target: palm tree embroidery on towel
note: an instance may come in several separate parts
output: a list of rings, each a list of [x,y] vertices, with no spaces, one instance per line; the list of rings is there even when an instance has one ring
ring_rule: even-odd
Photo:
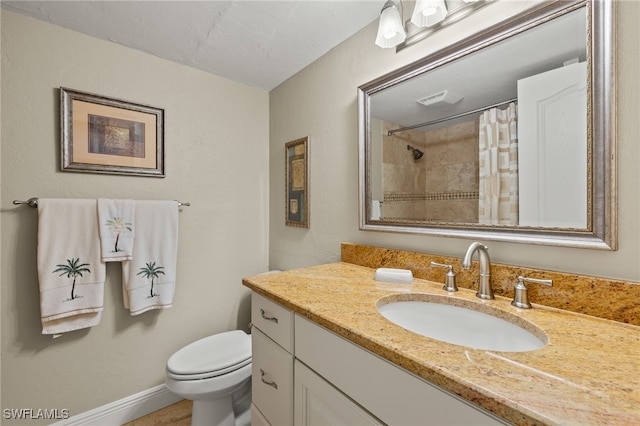
[[[124,218],[120,217],[114,217],[114,218],[105,222],[116,239],[115,240],[114,248],[112,252],[117,253],[120,251],[125,251],[118,248],[118,244],[120,236],[128,231],[131,232],[132,230],[132,223],[124,222]]]
[[[153,289],[154,283],[154,279],[159,277],[160,274],[165,275],[164,271],[161,270],[165,268],[161,266],[156,266],[156,262],[148,262],[145,267],[140,268],[140,271],[136,275],[144,276],[146,278],[151,280],[151,285],[150,296],[147,298],[153,298],[151,297],[159,296],[159,294],[154,294]]]
[[[83,277],[83,272],[91,273],[90,269],[86,267],[91,265],[87,263],[80,264],[79,258],[73,258],[71,259],[67,259],[67,264],[60,264],[56,265],[57,269],[54,270],[53,273],[61,272],[59,276],[67,275],[68,279],[69,278],[73,277],[73,281],[71,291],[71,298],[64,301],[70,301],[84,296],[74,294],[77,276]]]

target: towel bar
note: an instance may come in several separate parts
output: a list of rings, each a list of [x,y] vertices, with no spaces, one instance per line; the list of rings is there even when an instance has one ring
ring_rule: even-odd
[[[32,197],[25,201],[17,200],[13,200],[13,204],[16,205],[28,205],[29,207],[36,208],[38,207],[38,198],[36,197]],[[188,206],[192,205],[188,202],[184,203],[177,200],[175,201],[177,202],[179,207],[184,206]]]

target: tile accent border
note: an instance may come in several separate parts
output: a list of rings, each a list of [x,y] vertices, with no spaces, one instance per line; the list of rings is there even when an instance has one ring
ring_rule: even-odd
[[[479,200],[479,191],[454,191],[452,192],[428,193],[419,194],[409,193],[395,193],[385,192],[383,198],[384,202],[402,202],[406,201],[410,202],[419,201],[439,201],[462,200]]]
[[[553,280],[553,287],[529,285],[529,298],[531,302],[551,307],[606,319],[640,326],[640,283],[540,270],[530,268],[492,263],[492,278],[495,295],[513,298],[513,288],[519,275]],[[478,278],[478,262],[474,261],[473,267],[468,270],[462,270],[459,258],[347,243],[341,243],[341,258],[342,262],[373,268],[384,267],[410,269],[414,277],[444,283],[444,269],[429,267],[431,261],[453,265],[457,278],[457,286],[476,290]]]

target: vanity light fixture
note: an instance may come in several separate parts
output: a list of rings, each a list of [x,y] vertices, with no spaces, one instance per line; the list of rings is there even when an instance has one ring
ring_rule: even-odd
[[[399,51],[408,46],[417,43],[436,31],[462,19],[495,0],[465,0],[461,1],[447,0],[416,0],[411,19],[404,22],[404,6],[402,0],[387,0],[381,11],[375,44],[383,48],[395,48]]]
[[[383,5],[379,21],[379,26],[375,44],[382,48],[389,48],[397,46],[406,39],[406,32],[402,22],[402,15],[398,6],[402,7],[401,1],[389,0]]]
[[[387,0],[381,11],[375,44],[383,48],[390,48],[395,47],[406,40],[406,31],[403,22],[403,6],[401,0]],[[432,26],[441,21],[446,17],[447,11],[445,0],[417,0],[414,9],[411,22],[419,28]]]
[[[430,27],[443,20],[447,15],[447,8],[444,0],[417,0],[414,9],[411,20],[412,23],[418,27]]]

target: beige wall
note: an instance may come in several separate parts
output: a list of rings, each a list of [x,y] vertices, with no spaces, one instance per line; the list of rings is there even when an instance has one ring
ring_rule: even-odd
[[[461,257],[471,240],[385,233],[358,230],[358,150],[356,88],[390,71],[412,62],[473,32],[482,26],[530,5],[531,1],[495,2],[464,21],[439,32],[420,43],[396,54],[393,49],[383,50],[374,45],[376,22],[372,24],[272,91],[270,95],[270,262],[272,267],[285,269],[339,260],[340,242],[344,241]],[[497,262],[583,274],[640,281],[640,199],[638,185],[640,178],[639,82],[640,56],[637,46],[640,35],[637,24],[640,20],[640,1],[619,1],[617,15],[619,82],[618,104],[619,120],[619,251],[613,252],[488,242],[493,260]],[[306,135],[310,136],[310,230],[286,228],[283,220],[284,142]]]
[[[241,277],[266,271],[268,263],[268,111],[269,93],[122,47],[2,10],[2,44],[1,221],[2,243],[2,408],[67,408],[74,415],[163,383],[167,356],[187,343],[209,334],[248,325],[248,290],[241,285]],[[177,199],[192,204],[181,211],[177,288],[173,308],[131,317],[123,307],[119,265],[108,265],[105,293],[105,308],[101,324],[89,330],[72,332],[57,339],[41,335],[36,258],[37,209],[12,206],[12,200],[34,197]],[[58,90],[60,86],[161,107],[165,109],[166,179],[59,172]],[[33,424],[27,421],[5,421],[1,424]]]

